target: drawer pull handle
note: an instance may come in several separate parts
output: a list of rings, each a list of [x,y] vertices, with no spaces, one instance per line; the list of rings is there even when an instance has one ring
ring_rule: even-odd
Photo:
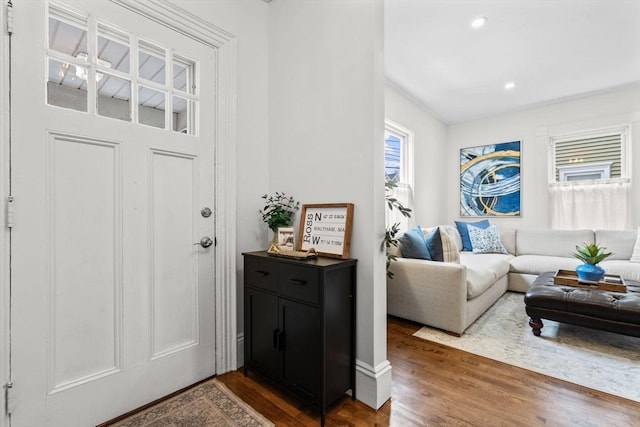
[[[266,277],[267,275],[268,277],[270,273],[267,271],[260,270],[256,270],[256,273],[260,274]]]
[[[303,285],[307,283],[307,281],[305,280],[293,279],[289,279],[289,283],[296,285]]]

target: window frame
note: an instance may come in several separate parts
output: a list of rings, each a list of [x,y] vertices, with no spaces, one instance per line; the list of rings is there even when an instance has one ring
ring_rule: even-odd
[[[414,179],[414,132],[388,119],[385,119],[385,142],[389,133],[401,140],[400,151],[400,171],[398,183],[406,185],[413,191]],[[386,169],[386,158],[385,160],[385,171]]]
[[[631,177],[630,157],[630,123],[625,125],[613,126],[583,131],[578,131],[549,136],[549,157],[548,184],[554,184],[566,182],[578,183],[586,181],[592,182],[597,180],[603,183],[612,183],[624,181],[629,181]],[[596,172],[603,169],[603,163],[607,163],[606,161],[589,163],[558,167],[556,163],[556,144],[559,142],[601,137],[620,134],[620,177],[616,178],[603,177],[599,179],[573,180],[563,180],[562,175],[569,176],[577,173]],[[561,168],[570,172],[563,174]],[[556,171],[558,171],[558,179],[556,179]]]

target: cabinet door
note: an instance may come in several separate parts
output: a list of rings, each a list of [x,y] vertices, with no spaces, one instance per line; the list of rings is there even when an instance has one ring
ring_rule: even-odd
[[[280,328],[283,332],[283,337],[280,341],[281,358],[279,368],[281,381],[286,384],[304,397],[317,403],[321,373],[319,361],[320,327],[319,310],[315,307],[285,299],[280,299],[279,303],[280,321]]]
[[[278,301],[276,296],[250,287],[245,287],[245,365],[271,378],[277,378],[278,352],[276,345],[276,340],[278,332]]]

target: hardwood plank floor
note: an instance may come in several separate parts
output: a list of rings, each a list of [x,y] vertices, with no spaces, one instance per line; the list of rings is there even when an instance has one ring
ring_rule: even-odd
[[[392,398],[380,410],[374,411],[365,405],[346,396],[332,407],[327,415],[326,426],[528,426],[640,426],[640,404],[553,378],[413,337],[420,325],[397,318],[388,318],[388,358],[393,368]],[[319,417],[277,391],[254,373],[245,378],[240,370],[217,377],[236,394],[278,426],[318,426]],[[629,387],[640,387],[640,378],[629,378]]]

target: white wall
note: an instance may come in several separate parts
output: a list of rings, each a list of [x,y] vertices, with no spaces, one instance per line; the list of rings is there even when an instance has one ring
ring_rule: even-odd
[[[634,227],[640,226],[640,210],[637,205],[640,200],[640,186],[637,181],[640,177],[640,171],[635,165],[640,165],[640,85],[634,85],[613,92],[554,104],[448,127],[446,160],[447,168],[446,180],[447,208],[446,218],[449,222],[459,218],[459,152],[460,148],[517,140],[521,140],[521,218],[491,218],[491,221],[510,227],[527,228],[550,228],[549,207],[547,196],[548,172],[548,136],[561,132],[578,131],[610,126],[623,123],[629,124],[633,122],[631,147],[634,203]]]
[[[237,303],[237,325],[241,345],[244,327],[243,320],[243,262],[241,253],[265,248],[266,231],[257,211],[262,207],[260,196],[269,191],[268,136],[268,15],[269,5],[262,0],[218,0],[212,1],[190,0],[180,0],[179,5],[221,28],[237,36],[238,43],[237,62],[237,121],[236,173],[237,245],[236,251]],[[243,364],[242,345],[238,350],[239,366]],[[226,250],[220,246],[217,250]]]
[[[269,26],[269,192],[284,191],[304,203],[351,202],[355,204],[350,257],[358,259],[357,310],[357,398],[375,409],[390,397],[390,366],[386,358],[386,288],[384,257],[381,247],[384,231],[384,186],[383,163],[384,98],[383,63],[383,4],[376,0],[329,0],[317,1],[277,0],[270,3]]]
[[[414,209],[412,217],[413,224],[427,226],[449,222],[446,216],[446,194],[442,191],[434,191],[435,187],[441,182],[446,174],[446,169],[444,159],[446,155],[446,126],[421,106],[388,84],[385,89],[385,115],[387,119],[409,130],[414,132]]]

